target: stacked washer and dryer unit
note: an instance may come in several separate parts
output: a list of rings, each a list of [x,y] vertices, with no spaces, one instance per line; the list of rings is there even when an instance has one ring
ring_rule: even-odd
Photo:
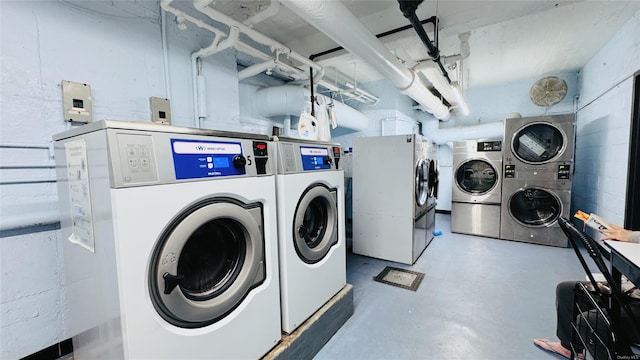
[[[417,134],[355,138],[353,149],[353,253],[413,265],[434,237],[438,170],[436,156],[436,145]]]
[[[567,247],[567,239],[557,221],[560,216],[570,218],[570,208],[575,136],[575,116],[571,114],[521,118],[510,118],[505,121],[505,128],[503,152],[503,180],[500,239],[563,247]]]
[[[188,358],[260,358],[281,340],[281,333],[276,194],[273,154],[268,152],[268,137],[182,128],[149,123],[99,121],[54,136],[61,212],[61,232],[64,244],[66,304],[71,313],[66,323],[68,333],[73,336],[74,357],[87,359]]]
[[[498,238],[500,233],[500,224],[502,188],[502,140],[469,140],[467,141],[455,141],[453,147],[453,174],[451,232]]]

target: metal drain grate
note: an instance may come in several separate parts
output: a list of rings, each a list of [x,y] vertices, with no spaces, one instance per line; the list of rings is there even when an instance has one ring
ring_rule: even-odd
[[[421,273],[403,269],[391,267],[385,267],[382,272],[375,277],[374,278],[375,281],[398,287],[414,291],[416,291],[424,277],[424,273]]]

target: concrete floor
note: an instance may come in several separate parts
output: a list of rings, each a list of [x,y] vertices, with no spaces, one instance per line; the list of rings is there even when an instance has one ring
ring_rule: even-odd
[[[555,285],[562,280],[584,279],[585,275],[572,249],[529,244],[450,233],[450,215],[437,214],[436,228],[444,234],[435,238],[413,266],[350,254],[347,259],[347,281],[354,286],[354,314],[316,356],[316,360],[355,359],[557,359],[560,357],[536,348],[531,341],[535,337],[555,338]],[[405,268],[426,274],[416,292],[376,282],[372,279],[387,266]]]

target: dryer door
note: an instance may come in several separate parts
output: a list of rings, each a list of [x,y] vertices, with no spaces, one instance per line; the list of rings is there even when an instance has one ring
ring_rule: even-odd
[[[533,164],[543,164],[554,160],[560,156],[565,150],[567,146],[567,139],[563,132],[557,127],[549,123],[543,122],[534,122],[520,128],[514,135],[511,142],[512,152],[517,158],[526,163]]]
[[[164,231],[157,243],[150,262],[149,283],[150,294],[154,306],[162,318],[175,326],[187,328],[195,328],[209,325],[226,316],[242,302],[252,289],[263,283],[266,277],[262,206],[260,203],[246,204],[231,198],[212,198],[193,204],[177,215]]]
[[[425,159],[419,159],[416,165],[415,174],[415,199],[417,207],[423,207],[426,203],[428,195],[429,189],[429,173],[428,164]]]
[[[292,227],[294,246],[296,251],[300,259],[306,263],[312,264],[321,261],[326,255],[333,245],[337,244],[338,240],[338,229],[337,190],[329,188],[322,184],[311,184],[302,195],[297,205],[293,221],[293,229]]]
[[[487,193],[497,186],[499,173],[497,169],[489,162],[483,159],[469,159],[458,166],[455,175],[455,184],[463,193],[470,195],[482,195]]]
[[[509,199],[508,204],[508,209],[510,214],[514,220],[523,225],[531,227],[540,227],[552,225],[562,213],[562,203],[556,194],[546,189],[537,187],[524,187],[515,192]]]

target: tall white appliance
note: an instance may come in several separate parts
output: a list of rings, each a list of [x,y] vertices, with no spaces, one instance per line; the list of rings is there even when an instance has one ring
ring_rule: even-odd
[[[451,223],[451,232],[499,238],[502,189],[502,140],[469,140],[453,142],[453,177]]]
[[[425,145],[420,134],[354,138],[353,146],[353,253],[412,265],[417,260],[432,239],[435,219],[435,201],[430,201],[429,189],[434,187],[429,185],[429,161],[426,157]]]
[[[503,180],[500,239],[563,247],[567,246],[568,241],[557,221],[560,216],[567,218],[571,217],[570,211],[575,137],[575,114],[564,114],[522,118],[510,118],[505,120],[505,134],[503,150]]]
[[[284,332],[291,333],[302,324],[343,288],[346,284],[346,250],[345,227],[344,171],[339,168],[341,152],[338,144],[281,137],[275,142],[278,154],[278,169],[276,178],[278,206],[278,232],[279,240],[282,328]]]
[[[274,155],[268,152],[268,137],[175,127],[150,123],[111,121],[99,121],[54,136],[65,265],[65,306],[70,312],[65,324],[67,332],[73,336],[74,359],[201,359],[260,358],[280,341],[279,271],[278,267]]]

